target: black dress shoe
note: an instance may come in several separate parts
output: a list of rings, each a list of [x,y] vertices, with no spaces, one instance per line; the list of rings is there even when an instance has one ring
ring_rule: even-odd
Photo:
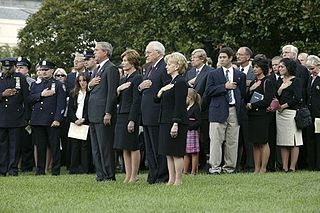
[[[18,176],[18,172],[8,172],[8,176]]]
[[[292,169],[289,169],[288,171],[289,173],[294,172],[296,171]]]

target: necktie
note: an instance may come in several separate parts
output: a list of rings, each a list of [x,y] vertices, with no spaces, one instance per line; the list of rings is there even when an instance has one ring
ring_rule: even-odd
[[[92,76],[92,71],[89,71],[89,77],[91,80]]]
[[[230,104],[232,101],[232,97],[231,90],[228,90],[228,98]],[[230,81],[229,77],[230,71],[228,70],[226,70],[226,77],[225,75],[227,82]]]
[[[196,69],[196,77],[199,75],[200,71],[199,69]]]
[[[149,79],[153,71],[156,70],[156,67],[152,66],[152,67],[147,76],[148,80]]]
[[[244,68],[241,68],[241,72],[244,72]]]
[[[96,71],[96,75],[94,76],[100,76],[100,65],[98,65]]]

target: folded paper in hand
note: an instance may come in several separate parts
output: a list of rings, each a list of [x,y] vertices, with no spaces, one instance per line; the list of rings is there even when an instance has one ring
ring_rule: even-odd
[[[320,118],[315,118],[315,123],[314,121],[315,129],[315,133],[320,133]]]
[[[261,94],[255,91],[252,96],[250,102],[250,103],[254,103],[260,101],[264,99],[264,95]]]
[[[68,136],[69,138],[73,138],[83,140],[87,140],[88,133],[89,129],[89,126],[87,125],[81,125],[79,126],[74,123],[71,122],[70,124],[69,133],[68,131]]]

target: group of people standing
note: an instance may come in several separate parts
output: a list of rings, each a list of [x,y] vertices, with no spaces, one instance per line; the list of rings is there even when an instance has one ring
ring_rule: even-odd
[[[320,67],[320,58],[312,55],[307,58],[305,67],[296,61],[298,50],[292,45],[284,45],[282,57],[276,57],[270,60],[261,54],[256,55],[251,62],[252,52],[248,47],[240,47],[236,54],[237,66],[233,65],[234,53],[230,47],[220,48],[216,70],[207,65],[207,53],[202,49],[196,49],[192,52],[190,65],[182,53],[176,52],[166,55],[164,46],[159,41],[152,41],[145,48],[146,64],[145,69],[141,70],[139,52],[129,48],[121,54],[122,61],[120,69],[110,61],[113,48],[109,42],[97,42],[95,48],[75,57],[74,70],[68,74],[61,68],[55,70],[55,64],[44,59],[37,66],[37,80],[32,80],[23,69],[30,68],[28,59],[18,58],[17,62],[3,59],[0,83],[0,109],[2,115],[0,119],[0,175],[17,175],[21,146],[27,140],[22,135],[30,124],[32,132],[32,143],[35,147],[36,175],[45,175],[48,159],[52,161],[52,175],[60,175],[61,160],[70,155],[69,173],[74,174],[88,173],[94,164],[97,181],[116,181],[114,150],[122,150],[125,170],[125,183],[133,183],[137,181],[141,157],[140,135],[143,131],[145,154],[149,171],[147,180],[148,184],[163,183],[170,185],[181,185],[183,173],[197,174],[199,167],[209,174],[233,173],[242,169],[251,169],[256,173],[264,173],[279,166],[285,171],[295,171],[299,153],[299,146],[307,143],[308,163],[313,169],[320,170],[320,156],[319,135],[315,133],[313,125],[303,130],[297,129],[294,118],[297,110],[304,106],[308,106],[314,119],[320,116],[318,106],[320,81],[318,82]],[[89,133],[86,141],[66,137],[70,121],[78,126],[89,125]],[[272,103],[278,101],[278,107],[274,109]],[[277,156],[277,146],[281,154]]]

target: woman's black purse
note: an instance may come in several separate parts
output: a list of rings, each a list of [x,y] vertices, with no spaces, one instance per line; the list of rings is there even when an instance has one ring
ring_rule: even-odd
[[[294,118],[296,123],[296,125],[298,129],[302,129],[311,125],[312,124],[312,120],[310,110],[306,107],[300,107],[302,108],[298,109],[297,108],[296,115]]]

